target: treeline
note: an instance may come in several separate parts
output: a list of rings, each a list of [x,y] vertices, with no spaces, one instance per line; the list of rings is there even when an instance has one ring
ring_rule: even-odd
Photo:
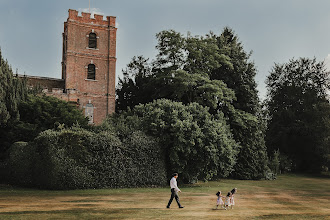
[[[250,59],[251,52],[246,52],[238,38],[232,30],[226,27],[219,36],[211,32],[202,37],[181,34],[172,30],[159,32],[156,36],[159,43],[155,46],[158,52],[152,62],[142,56],[134,57],[123,72],[124,76],[119,82],[117,90],[116,108],[118,115],[139,104],[144,104],[160,99],[166,99],[186,105],[196,103],[208,108],[208,112],[215,118],[218,114],[223,115],[225,123],[221,126],[227,126],[238,147],[233,150],[235,164],[230,176],[241,179],[258,179],[265,176],[271,170],[275,174],[281,172],[293,171],[317,173],[328,170],[330,158],[330,114],[329,94],[330,84],[329,71],[326,70],[323,62],[318,62],[314,59],[304,58],[293,59],[283,64],[275,64],[271,70],[266,82],[268,91],[266,100],[261,103],[257,94],[255,76],[257,71],[255,65]],[[175,171],[175,166],[169,168]]]
[[[251,52],[246,52],[234,31],[226,27],[219,36],[211,32],[203,36],[185,36],[173,30],[163,31],[156,35],[158,42],[156,46],[158,53],[152,61],[142,56],[134,57],[125,70],[116,90],[116,113],[106,119],[101,126],[89,127],[82,113],[69,104],[51,97],[29,94],[24,81],[14,77],[8,63],[1,58],[1,77],[6,77],[16,83],[16,87],[2,83],[0,94],[15,94],[15,103],[5,99],[6,95],[2,95],[0,131],[4,134],[1,138],[1,152],[6,172],[7,181],[24,185],[55,189],[118,187],[125,187],[155,185],[163,185],[172,172],[178,172],[185,182],[193,183],[199,180],[207,180],[230,177],[240,179],[249,179],[274,178],[277,173],[292,171],[317,172],[326,171],[329,166],[330,140],[330,106],[327,92],[330,88],[329,75],[322,62],[306,58],[293,59],[284,64],[275,64],[266,80],[268,91],[265,102],[259,101],[255,78],[257,70],[250,58]]]

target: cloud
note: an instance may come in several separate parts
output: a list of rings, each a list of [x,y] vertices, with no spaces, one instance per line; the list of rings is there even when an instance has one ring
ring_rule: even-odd
[[[94,17],[94,14],[103,15],[105,14],[100,10],[102,9],[96,8],[90,8],[91,17]],[[85,12],[89,13],[89,8],[79,8],[78,11],[81,12]]]
[[[106,14],[102,12],[101,9],[97,8],[91,8],[90,11],[92,19],[94,16],[94,14],[101,15],[105,16],[104,15]],[[84,12],[89,13],[89,8],[79,8],[78,10],[79,14],[80,12]],[[117,21],[115,25],[116,27],[117,28],[119,27],[119,23]],[[106,18],[104,17],[103,19],[105,20]]]

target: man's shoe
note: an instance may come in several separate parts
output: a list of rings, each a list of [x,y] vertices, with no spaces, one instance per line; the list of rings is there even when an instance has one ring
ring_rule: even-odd
[[[184,206],[180,206],[179,208],[184,208]]]
[[[171,208],[168,206],[166,206],[166,208]]]

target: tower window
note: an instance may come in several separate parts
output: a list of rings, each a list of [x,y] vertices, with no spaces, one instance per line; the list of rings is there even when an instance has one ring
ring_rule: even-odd
[[[93,64],[89,64],[88,67],[87,79],[95,80],[95,65]]]
[[[89,48],[95,48],[96,50],[97,46],[97,37],[95,33],[90,33],[89,36]]]

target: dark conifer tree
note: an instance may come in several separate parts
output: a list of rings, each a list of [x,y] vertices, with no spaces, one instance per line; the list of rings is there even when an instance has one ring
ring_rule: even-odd
[[[3,157],[4,151],[9,147],[8,138],[7,132],[10,126],[15,123],[19,120],[19,111],[18,109],[19,103],[25,100],[27,96],[26,80],[14,76],[12,69],[6,60],[2,56],[1,49],[0,52],[0,133],[2,134],[0,137],[0,158]]]

